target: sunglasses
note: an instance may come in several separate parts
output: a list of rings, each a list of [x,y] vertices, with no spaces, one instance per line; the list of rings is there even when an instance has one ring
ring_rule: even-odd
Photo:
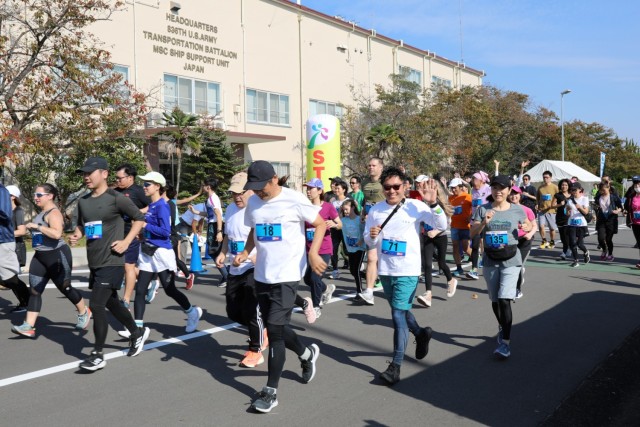
[[[41,198],[46,195],[48,195],[51,193],[42,193],[36,192],[38,193],[34,193],[34,197],[37,198]]]
[[[402,188],[403,184],[396,184],[392,185],[383,185],[383,187],[385,191],[389,191],[392,189],[396,191],[400,190]]]
[[[144,182],[143,185],[144,187],[148,187],[152,185],[152,184],[156,184],[153,182],[152,182],[146,181],[148,182]]]
[[[120,177],[116,177],[115,179],[116,181],[120,181],[126,178],[130,177],[130,175],[125,175],[127,176]]]

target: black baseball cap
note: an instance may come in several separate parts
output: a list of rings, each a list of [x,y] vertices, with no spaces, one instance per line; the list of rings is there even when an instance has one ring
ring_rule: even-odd
[[[276,174],[274,168],[268,161],[259,160],[254,162],[248,167],[247,178],[247,182],[244,186],[244,190],[262,190],[265,186]]]
[[[490,182],[490,186],[499,185],[504,188],[511,187],[511,178],[507,175],[497,175],[492,177]]]
[[[636,175],[632,177],[632,181],[635,182],[640,182],[640,175]]]
[[[577,190],[583,190],[583,189],[582,185],[578,182],[574,182],[570,184],[570,191]]]
[[[80,174],[81,173],[91,173],[99,169],[104,170],[108,170],[108,164],[105,158],[101,157],[89,157],[85,162],[83,167],[76,170],[76,173]]]

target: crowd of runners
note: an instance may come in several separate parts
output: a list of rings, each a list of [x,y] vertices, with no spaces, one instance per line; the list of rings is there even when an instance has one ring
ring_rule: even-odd
[[[614,237],[618,230],[618,219],[622,214],[640,244],[640,176],[633,176],[633,185],[621,196],[605,176],[590,200],[578,179],[562,179],[555,184],[551,171],[544,172],[542,184],[534,188],[522,162],[521,175],[513,177],[497,173],[479,171],[447,180],[437,175],[409,177],[402,167],[384,166],[382,158],[371,158],[367,164],[368,176],[332,177],[330,190],[316,177],[304,183],[304,194],[287,187],[287,177],[277,176],[270,162],[256,161],[228,182],[230,203],[225,209],[217,192],[219,181],[212,177],[206,180],[201,191],[207,196],[204,204],[190,205],[201,193],[179,200],[174,189],[158,171],[138,176],[134,166],[123,164],[111,169],[104,158],[92,157],[78,170],[88,191],[77,203],[77,226],[65,240],[64,217],[57,203],[58,189],[46,182],[34,187],[33,200],[39,212],[26,224],[18,187],[0,185],[0,278],[3,286],[12,290],[17,300],[14,313],[25,313],[23,322],[12,326],[13,333],[34,339],[45,287],[50,280],[77,310],[76,330],[87,329],[93,318],[94,348],[79,367],[92,372],[106,367],[103,349],[108,332],[107,309],[124,327],[117,333],[129,339],[128,357],[140,355],[151,331],[144,323],[145,305],[152,302],[159,287],[181,307],[186,317],[186,332],[196,331],[203,309],[190,303],[188,293],[197,279],[187,266],[188,249],[203,240],[220,273],[219,287],[224,288],[228,318],[248,328],[249,346],[239,362],[242,367],[253,368],[268,360],[268,380],[251,407],[258,412],[268,412],[278,405],[277,392],[288,348],[300,359],[303,382],[313,381],[321,348],[308,338],[300,338],[290,325],[293,308],[300,307],[308,323],[316,322],[337,289],[328,279],[339,279],[341,270],[347,270],[354,281],[354,301],[364,306],[376,304],[373,289],[381,286],[391,310],[393,328],[392,361],[378,376],[389,385],[397,384],[411,333],[415,340],[415,358],[421,360],[428,354],[432,329],[418,324],[411,310],[414,303],[431,308],[434,282],[444,275],[447,299],[455,296],[459,280],[484,280],[497,324],[495,356],[506,359],[511,355],[512,303],[523,296],[526,263],[536,234],[540,235],[539,249],[558,252],[558,260],[576,268],[593,260],[583,241],[589,234],[589,224],[594,222],[601,254],[596,262],[614,261]],[[82,237],[86,238],[90,296],[88,304],[71,283],[72,262],[71,249]],[[25,238],[29,233],[34,253],[28,269],[28,287],[18,276],[27,259]],[[303,282],[311,297],[303,297],[297,292]],[[177,206],[189,204],[181,216]],[[116,177],[113,185],[109,184],[110,172]],[[446,253],[452,252],[451,268]]]

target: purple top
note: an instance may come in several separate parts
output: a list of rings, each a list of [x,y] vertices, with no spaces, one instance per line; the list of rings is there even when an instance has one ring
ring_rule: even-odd
[[[478,207],[483,205],[487,203],[487,198],[491,193],[491,187],[487,184],[485,184],[478,190],[472,188],[472,216]]]
[[[338,213],[334,206],[330,203],[322,201],[319,216],[325,221],[334,219],[338,217]],[[320,255],[333,254],[333,246],[330,231],[330,229],[327,229],[324,236],[319,252]],[[306,246],[308,252],[315,233],[315,228],[312,224],[305,222],[306,234]]]

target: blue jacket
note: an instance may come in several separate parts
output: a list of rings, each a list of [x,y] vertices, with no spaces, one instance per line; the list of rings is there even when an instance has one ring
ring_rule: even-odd
[[[4,185],[0,184],[0,244],[4,243],[15,242],[13,225],[12,222],[12,214],[11,197],[9,192]]]

